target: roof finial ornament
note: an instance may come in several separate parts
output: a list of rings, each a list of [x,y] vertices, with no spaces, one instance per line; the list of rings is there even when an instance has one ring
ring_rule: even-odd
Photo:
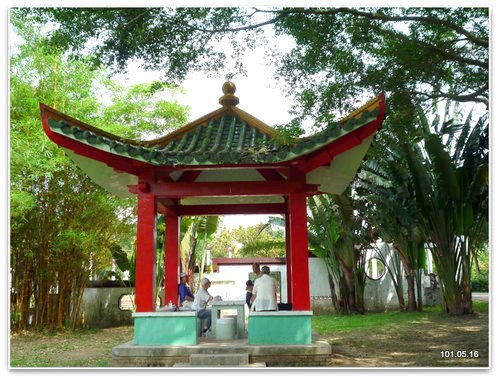
[[[219,98],[219,103],[223,106],[229,107],[230,106],[236,106],[239,102],[239,98],[235,96],[234,97],[235,90],[236,92],[236,87],[234,83],[230,81],[228,81],[223,84],[222,89],[222,90],[224,94],[223,96]]]

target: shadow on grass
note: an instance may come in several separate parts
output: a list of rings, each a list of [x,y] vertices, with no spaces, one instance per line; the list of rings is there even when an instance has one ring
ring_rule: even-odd
[[[313,318],[313,328],[331,344],[333,352],[332,366],[361,367],[485,367],[489,365],[488,341],[489,337],[488,324],[488,304],[476,303],[475,315],[453,316],[442,313],[439,308],[430,308],[420,312],[411,313],[401,312],[371,313],[363,315],[341,316],[318,316]]]

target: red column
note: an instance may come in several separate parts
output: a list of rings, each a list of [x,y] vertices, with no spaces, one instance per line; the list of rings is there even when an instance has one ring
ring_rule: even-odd
[[[165,214],[165,248],[164,257],[165,267],[164,271],[165,295],[165,304],[168,304],[170,300],[176,305],[178,302],[178,287],[179,275],[178,271],[179,263],[179,221],[180,219],[178,215],[170,214]]]
[[[156,243],[156,200],[154,195],[148,191],[147,187],[143,190],[139,190],[137,194],[138,198],[137,240],[136,269],[136,312],[147,312],[154,311],[156,306],[155,298],[156,274],[156,259],[155,255]]]
[[[294,173],[292,179],[296,184],[296,190],[290,193],[288,200],[289,210],[290,251],[291,263],[291,287],[293,306],[293,310],[310,310],[309,276],[308,259],[308,236],[307,223],[306,194],[303,188],[306,179],[302,173]]]
[[[287,290],[287,303],[293,303],[292,284],[293,279],[292,274],[292,261],[290,241],[290,221],[289,212],[286,212],[285,217],[285,228],[286,250],[286,268]]]

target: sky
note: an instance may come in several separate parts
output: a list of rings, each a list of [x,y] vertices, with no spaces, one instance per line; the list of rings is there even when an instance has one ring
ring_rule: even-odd
[[[288,123],[292,118],[288,111],[292,104],[291,100],[278,86],[273,78],[274,68],[266,65],[266,46],[259,46],[254,50],[246,53],[243,59],[247,75],[236,74],[232,81],[236,86],[236,95],[240,100],[238,107],[258,118],[269,125]],[[201,72],[191,72],[180,85],[186,92],[177,96],[177,100],[191,108],[190,121],[194,120],[220,107],[218,100],[223,94],[222,86],[225,81],[224,72],[217,76],[212,78]],[[118,75],[115,78],[124,84],[129,85],[161,79],[161,71],[146,72],[140,67],[139,63],[135,62],[129,66],[129,73]],[[288,38],[283,37],[278,40],[272,38],[271,43],[273,47],[279,47],[279,51],[287,51],[293,46],[292,41]]]

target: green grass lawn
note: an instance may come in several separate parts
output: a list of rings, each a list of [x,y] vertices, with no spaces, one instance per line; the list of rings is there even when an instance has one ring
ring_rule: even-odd
[[[320,315],[312,317],[312,327],[319,334],[325,336],[337,352],[339,346],[361,350],[370,348],[376,352],[394,342],[405,342],[409,345],[426,344],[420,337],[429,333],[415,330],[427,326],[430,332],[441,326],[450,326],[459,329],[450,331],[450,335],[462,334],[463,322],[470,324],[470,335],[463,336],[463,340],[470,341],[475,333],[474,317],[466,318],[458,316],[450,316],[442,313],[439,307],[426,308],[421,312],[410,313],[395,311],[380,313],[367,313],[363,315]],[[31,331],[11,335],[10,344],[10,367],[110,367],[112,359],[112,348],[133,339],[133,326],[123,326],[114,328],[71,331],[67,330],[57,333]],[[473,302],[474,309],[485,316],[488,312],[488,302]],[[483,336],[477,336],[478,341],[487,343],[487,331]],[[486,348],[480,347],[481,353],[487,355]],[[443,364],[456,365],[449,361]],[[397,365],[389,361],[388,366]],[[385,335],[387,341],[380,341]],[[416,354],[427,349],[421,348]],[[410,357],[418,356],[411,352]],[[435,355],[427,359],[434,360]],[[443,337],[444,342],[450,339]],[[354,352],[351,356],[358,356]],[[455,347],[459,349],[463,346]]]
[[[427,320],[433,317],[438,317],[443,315],[440,305],[436,307],[426,307],[420,312],[409,312],[389,311],[382,313],[371,313],[352,315],[344,315],[340,316],[334,315],[321,315],[312,317],[312,327],[319,335],[327,334],[334,332],[343,332],[361,329],[370,329],[378,327],[387,328],[394,325],[398,325],[408,323],[419,320]],[[484,313],[488,313],[488,303],[481,301],[473,301],[473,307],[476,312]]]

